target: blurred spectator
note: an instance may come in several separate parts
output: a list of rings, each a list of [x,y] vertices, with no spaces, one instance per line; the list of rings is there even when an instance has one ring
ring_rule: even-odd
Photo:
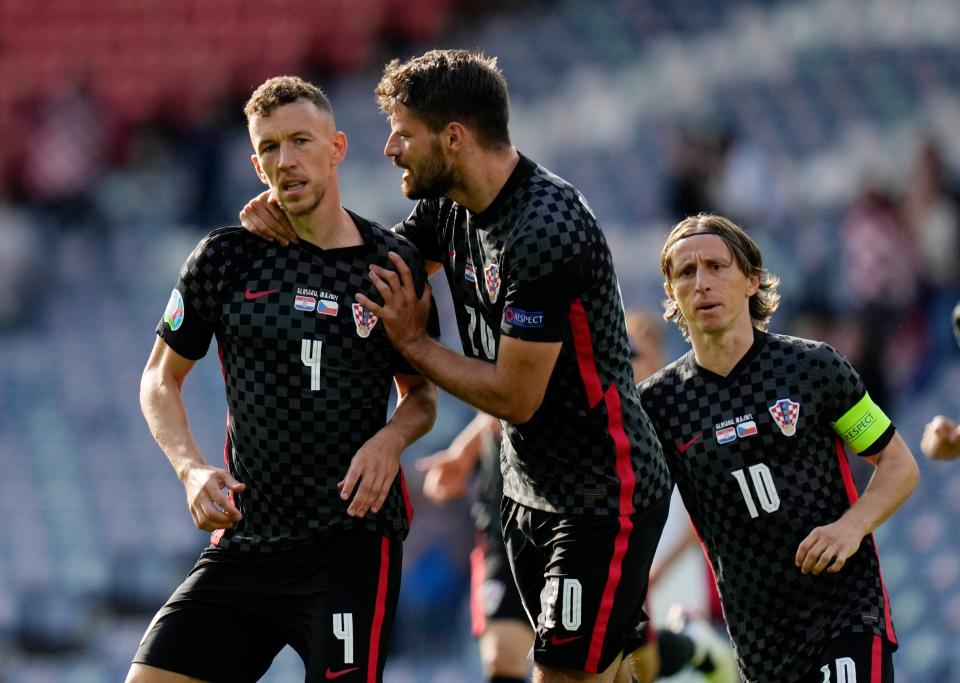
[[[26,211],[10,203],[0,193],[0,332],[21,323],[38,302],[37,292],[41,283],[41,247],[42,235],[39,227]]]
[[[108,116],[84,86],[76,85],[57,91],[49,92],[46,98],[37,103],[33,116],[34,124],[28,127],[23,144],[22,182],[24,191],[42,208],[47,211],[50,219],[63,228],[89,225],[93,220],[90,193],[107,160],[106,152],[109,146]]]
[[[937,144],[929,139],[922,143],[915,159],[907,184],[902,207],[903,223],[914,239],[923,267],[923,275],[929,284],[939,289],[956,286],[960,272],[960,216],[956,202],[949,189],[942,157]]]

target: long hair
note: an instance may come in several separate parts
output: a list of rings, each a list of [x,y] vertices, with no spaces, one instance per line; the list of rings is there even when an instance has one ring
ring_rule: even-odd
[[[660,269],[667,283],[671,281],[672,256],[673,248],[680,240],[699,234],[709,234],[718,236],[726,243],[739,269],[748,277],[757,276],[759,280],[759,289],[749,300],[749,310],[753,326],[760,330],[765,330],[778,307],[780,296],[777,290],[780,281],[778,277],[764,268],[761,250],[754,240],[740,227],[728,219],[718,215],[704,213],[681,220],[669,233],[660,254]],[[665,320],[672,321],[679,327],[685,339],[689,338],[688,325],[675,301],[667,299],[663,302]]]

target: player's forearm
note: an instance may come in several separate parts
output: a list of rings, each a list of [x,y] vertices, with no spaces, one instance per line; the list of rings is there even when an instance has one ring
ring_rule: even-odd
[[[151,434],[166,456],[181,482],[190,468],[195,465],[209,465],[197,447],[191,432],[182,397],[180,388],[175,381],[155,371],[146,371],[141,381],[140,398],[141,408]]]
[[[398,452],[401,452],[429,431],[435,423],[437,411],[437,394],[436,387],[428,382],[422,382],[411,387],[399,398],[393,414],[387,424],[381,431],[382,435],[390,438],[398,445]]]
[[[472,466],[479,457],[488,434],[494,434],[499,435],[499,423],[496,418],[484,413],[478,413],[474,418],[454,439],[446,451],[454,455],[468,466]]]
[[[485,413],[518,424],[525,422],[532,416],[532,411],[528,409],[523,390],[522,377],[507,378],[495,364],[462,356],[429,337],[424,336],[416,343],[403,347],[403,354],[407,361],[438,386],[457,398]]]
[[[863,494],[844,516],[862,530],[864,536],[872,532],[894,513],[906,500],[916,487],[919,480],[919,470],[911,452],[899,434],[895,434],[889,445],[880,453],[875,472]]]

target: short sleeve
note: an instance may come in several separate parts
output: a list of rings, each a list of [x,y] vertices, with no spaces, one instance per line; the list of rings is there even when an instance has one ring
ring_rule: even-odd
[[[874,454],[886,446],[892,437],[895,430],[889,417],[871,399],[860,376],[844,356],[828,345],[823,345],[823,359],[826,365],[831,426],[841,439],[856,453],[863,456]]]
[[[157,333],[175,352],[188,359],[197,360],[206,355],[212,337],[217,327],[221,308],[220,298],[225,270],[224,259],[215,238],[209,236],[200,242],[181,267],[179,278],[171,294],[162,318],[157,327]]]
[[[415,246],[424,260],[443,263],[445,255],[440,240],[441,212],[442,208],[439,200],[419,200],[408,218],[394,227],[394,231],[411,241]]]
[[[568,317],[570,306],[582,286],[584,265],[589,256],[589,246],[582,240],[575,239],[576,231],[564,229],[564,225],[544,224],[520,231],[516,238],[507,244],[502,259],[501,287],[505,288],[500,330],[504,335],[522,340],[548,342],[562,341],[568,327]]]

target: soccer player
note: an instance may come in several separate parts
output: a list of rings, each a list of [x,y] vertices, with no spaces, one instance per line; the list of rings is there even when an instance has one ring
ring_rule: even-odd
[[[158,338],[143,375],[140,401],[150,429],[184,485],[188,505],[197,527],[212,533],[210,546],[148,627],[127,678],[128,683],[259,679],[280,649],[289,643],[305,661],[306,681],[380,682],[399,592],[402,545],[412,517],[399,465],[401,451],[430,428],[436,413],[436,388],[406,364],[388,342],[382,324],[356,301],[360,292],[375,296],[368,273],[370,263],[388,264],[387,252],[400,253],[413,264],[415,285],[421,292],[427,275],[414,247],[405,239],[341,207],[336,170],[347,152],[347,137],[336,129],[332,107],[320,89],[296,77],[270,78],[255,91],[245,106],[257,175],[275,194],[300,239],[296,246],[269,245],[240,228],[217,229],[201,241],[185,263],[158,330]],[[192,440],[181,394],[183,382],[216,335],[229,405],[224,468],[209,464]],[[399,399],[393,415],[386,421],[391,382],[396,383]]]
[[[960,457],[960,425],[954,420],[943,415],[936,415],[925,427],[921,442],[921,450],[928,458],[938,460],[952,460]],[[952,311],[952,323],[955,337],[960,345],[960,303]]]
[[[467,50],[434,50],[408,61],[390,61],[375,92],[392,128],[384,152],[402,171],[402,190],[408,198],[419,200],[408,219],[394,229],[417,245],[431,272],[442,267],[450,285],[465,357],[432,340],[424,331],[430,296],[417,292],[402,254],[390,256],[398,272],[373,265],[371,273],[385,306],[365,296],[357,299],[382,322],[395,346],[413,366],[445,390],[483,412],[501,419],[504,492],[502,522],[512,570],[526,610],[535,625],[534,681],[613,681],[623,652],[630,650],[645,617],[643,606],[650,563],[666,517],[672,485],[661,449],[633,384],[622,302],[608,244],[592,211],[575,187],[518,152],[508,136],[508,89],[494,59]],[[275,224],[278,215],[260,198],[241,213],[246,227],[285,241],[291,237]]]
[[[821,683],[825,681],[894,681],[891,654],[897,644],[872,532],[901,505],[915,487],[920,474],[910,451],[883,411],[872,402],[859,376],[844,357],[824,343],[764,332],[778,302],[777,279],[764,269],[759,247],[740,227],[720,216],[702,215],[682,220],[668,235],[660,256],[666,296],[664,317],[677,323],[693,350],[640,384],[644,406],[655,424],[672,473],[714,569],[741,675],[746,683]],[[844,446],[877,466],[864,494],[858,498]]]
[[[528,657],[534,635],[510,570],[499,519],[499,509],[503,494],[503,481],[499,464],[500,422],[480,412],[454,439],[447,449],[417,461],[417,467],[425,472],[423,487],[425,496],[438,504],[463,497],[473,476],[476,494],[471,509],[476,531],[476,543],[471,555],[471,576],[470,599],[473,635],[478,638],[484,673],[489,683],[523,683],[530,667]],[[687,667],[703,672],[709,682],[734,683],[735,667],[726,642],[711,630],[688,628],[688,632],[657,631],[647,622],[643,643],[625,656],[621,666],[623,681],[632,675],[642,683],[647,683],[673,674]],[[663,365],[662,333],[663,321],[646,312],[626,311],[626,322],[634,380],[641,380]]]

